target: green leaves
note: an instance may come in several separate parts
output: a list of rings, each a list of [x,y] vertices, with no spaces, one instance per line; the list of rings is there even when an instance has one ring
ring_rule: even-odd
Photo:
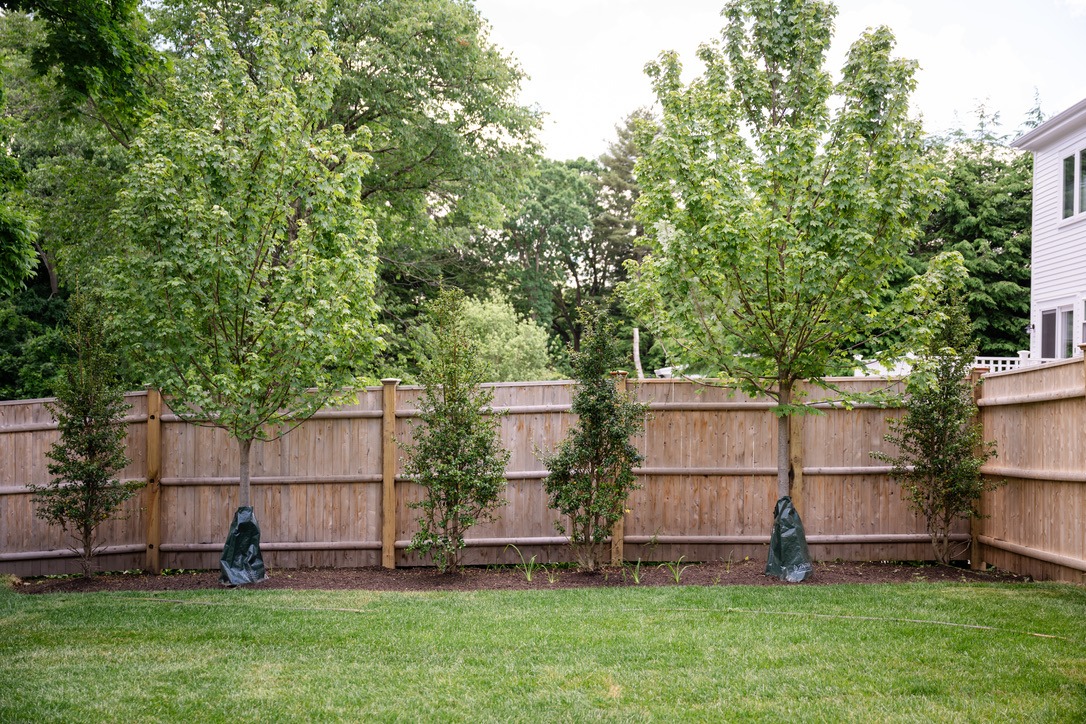
[[[646,153],[637,170],[643,192],[637,208],[656,243],[652,255],[639,265],[631,265],[627,296],[656,333],[669,341],[674,360],[739,381],[747,392],[774,395],[798,379],[817,379],[849,363],[855,342],[878,333],[880,323],[901,324],[885,317],[894,270],[901,268],[917,231],[916,212],[931,201],[931,166],[922,154],[918,124],[906,115],[914,65],[891,57],[892,35],[884,27],[867,33],[853,45],[840,82],[834,87],[822,65],[831,34],[833,7],[821,2],[742,0],[728,4],[722,45],[702,47],[707,72],[684,88],[679,81],[677,59],[666,54],[650,71],[664,113],[660,129],[645,128]]]
[[[354,372],[380,341],[372,322],[376,233],[361,204],[361,180],[371,160],[357,151],[340,126],[324,127],[339,76],[339,62],[320,24],[321,3],[300,0],[281,9],[260,11],[251,18],[246,37],[251,46],[236,46],[223,19],[211,11],[197,16],[176,76],[167,83],[163,110],[150,119],[133,148],[133,162],[125,181],[115,222],[132,243],[124,256],[113,259],[113,294],[125,314],[127,340],[139,351],[148,381],[160,387],[180,414],[223,427],[239,439],[262,439],[282,433],[290,423],[313,413],[354,381]]]
[[[429,315],[434,334],[433,345],[421,376],[425,388],[418,406],[421,425],[414,429],[412,444],[406,446],[405,470],[425,491],[425,498],[411,507],[423,511],[409,549],[429,554],[442,572],[458,570],[464,545],[464,533],[479,521],[489,519],[495,509],[505,503],[501,496],[506,484],[505,469],[510,453],[502,448],[499,432],[500,417],[487,411],[493,394],[478,385],[488,376],[476,341],[466,326],[464,318],[465,299],[461,291],[449,290],[442,293],[431,305]]]
[[[629,493],[638,487],[633,469],[643,458],[629,439],[642,431],[647,407],[634,401],[632,396],[618,390],[613,372],[622,364],[623,357],[615,348],[614,325],[599,308],[582,308],[585,331],[581,350],[572,354],[572,362],[578,383],[573,395],[572,412],[578,417],[566,438],[555,453],[546,457],[544,462],[550,472],[543,484],[552,505],[565,519],[556,523],[559,532],[570,536],[578,562],[583,568],[594,570],[601,562],[600,544],[606,539],[615,523],[622,518]]]
[[[926,348],[914,365],[907,384],[904,416],[890,420],[891,431],[884,439],[897,447],[897,455],[876,451],[871,456],[893,464],[891,475],[900,482],[910,507],[925,518],[935,554],[940,562],[949,563],[953,557],[949,536],[959,517],[976,517],[980,515],[977,507],[981,494],[1001,485],[983,477],[980,467],[996,454],[995,443],[984,441],[970,378],[975,348],[970,342],[970,324],[960,293],[960,285],[940,295],[948,311],[931,336]]]
[[[46,486],[34,486],[37,516],[68,531],[77,543],[84,575],[90,575],[92,559],[97,550],[96,531],[99,524],[116,516],[118,508],[143,485],[122,483],[113,476],[129,463],[125,451],[126,426],[122,421],[127,409],[118,375],[118,362],[106,333],[100,301],[82,291],[71,298],[67,342],[74,352],[74,360],[64,366],[56,391],[57,399],[51,409],[57,419],[60,436],[48,455],[53,462],[47,466],[53,480]]]

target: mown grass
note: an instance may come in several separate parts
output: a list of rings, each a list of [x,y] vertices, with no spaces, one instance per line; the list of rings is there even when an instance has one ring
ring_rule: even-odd
[[[1080,721],[1086,718],[1086,589],[1057,585],[903,585],[609,589],[417,594],[240,589],[182,593],[129,593],[28,596],[0,590],[0,721],[707,721]]]

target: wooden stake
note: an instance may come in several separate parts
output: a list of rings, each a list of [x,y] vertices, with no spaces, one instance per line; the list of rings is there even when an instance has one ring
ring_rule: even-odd
[[[970,534],[971,538],[970,549],[970,566],[972,570],[986,570],[986,562],[982,560],[980,536],[984,535],[983,518],[970,518]],[[977,404],[983,395],[981,381],[982,376],[988,372],[990,368],[982,367],[973,367],[970,374],[970,380],[974,403]],[[982,419],[981,414],[978,406],[977,417],[979,423]],[[978,504],[978,509],[983,505],[983,494]],[[978,512],[983,513],[983,509]]]
[[[623,514],[614,524],[611,531],[611,566],[622,566],[624,559],[624,526],[625,508],[626,500],[622,501],[623,509]],[[625,371],[616,371],[611,373],[613,377],[617,377],[616,384],[617,389],[620,395],[625,395],[627,391],[627,377],[628,373]]]
[[[382,465],[382,567],[389,569],[395,568],[396,509],[397,505],[395,482],[397,463],[397,449],[395,433],[396,390],[400,379],[381,379],[383,386],[383,399],[382,436],[383,440]]]
[[[148,571],[157,574],[161,572],[160,552],[161,535],[161,394],[157,389],[147,389],[146,455],[147,499],[146,566]]]

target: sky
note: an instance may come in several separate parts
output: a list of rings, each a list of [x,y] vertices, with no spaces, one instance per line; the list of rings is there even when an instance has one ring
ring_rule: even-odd
[[[979,103],[1000,114],[1002,133],[1016,135],[1037,94],[1046,117],[1068,108],[1086,96],[1086,0],[839,0],[835,37],[826,65],[836,74],[851,43],[867,28],[887,24],[898,38],[897,55],[919,61],[913,104],[928,133],[975,127],[975,110]],[[678,52],[688,81],[699,72],[695,51],[700,43],[718,37],[724,21],[718,16],[726,0],[475,0],[475,7],[491,26],[491,40],[515,59],[530,78],[523,84],[520,102],[538,106],[546,115],[541,136],[547,157],[560,160],[601,155],[615,136],[615,127],[635,108],[652,105],[654,98],[643,67],[666,49]]]

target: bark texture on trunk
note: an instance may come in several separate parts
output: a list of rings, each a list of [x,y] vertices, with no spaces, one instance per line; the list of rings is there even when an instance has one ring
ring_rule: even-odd
[[[252,443],[252,439],[239,439],[240,474],[239,497],[239,507],[251,507],[250,474],[250,454]]]
[[[791,463],[791,456],[790,415],[779,415],[777,419],[777,431],[778,499],[790,495],[793,473]],[[790,404],[791,400],[792,388],[790,384],[782,384],[779,390],[778,403],[782,407]]]

